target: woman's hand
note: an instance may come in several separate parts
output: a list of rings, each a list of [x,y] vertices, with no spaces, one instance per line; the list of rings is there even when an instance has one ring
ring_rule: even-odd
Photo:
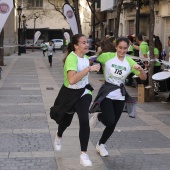
[[[100,69],[100,64],[97,64],[90,66],[90,72],[94,72],[97,71],[97,73]]]
[[[135,68],[133,69],[140,71],[140,74],[138,75],[141,80],[146,80],[147,78],[147,76],[145,72],[141,66],[137,64],[136,64],[131,68]]]
[[[140,65],[136,64],[131,68],[134,68],[135,70],[142,71],[143,69]]]

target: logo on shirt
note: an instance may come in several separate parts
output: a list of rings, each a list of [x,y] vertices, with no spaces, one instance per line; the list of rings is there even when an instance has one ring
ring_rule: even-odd
[[[10,8],[8,4],[4,3],[0,3],[0,13],[4,14],[8,12]]]

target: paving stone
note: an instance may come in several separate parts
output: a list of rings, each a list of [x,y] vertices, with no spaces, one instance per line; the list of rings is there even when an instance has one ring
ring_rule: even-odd
[[[28,80],[19,79],[15,79],[13,80],[6,80],[3,82],[8,83],[38,83],[38,80],[26,79]]]
[[[21,95],[42,95],[40,90],[21,90],[21,88],[18,89],[20,90],[16,89],[11,89],[5,88],[1,88],[0,91],[0,96],[3,95],[16,95],[14,96]],[[15,88],[17,88],[16,86]]]
[[[9,83],[4,83],[2,87],[2,88],[6,87],[5,88],[9,87],[7,88],[12,87],[18,87],[20,89],[23,87],[30,87],[28,88],[32,87],[35,88],[36,87],[40,87],[38,83],[37,84],[31,83],[22,84],[20,83],[15,83],[17,84],[12,83],[8,84]]]
[[[11,134],[2,134],[1,132],[0,143],[0,152],[18,152],[43,151],[53,151],[53,147],[50,134],[48,133],[41,133],[35,134],[29,133]]]
[[[167,147],[168,149],[170,146],[170,140],[160,133],[156,131],[152,130],[148,130],[146,131],[132,131],[126,132],[120,131],[122,132],[117,132],[115,131],[109,139],[106,144],[109,150],[110,149],[130,149],[151,148],[163,148]],[[93,132],[92,130],[91,135],[91,140],[95,146],[101,136],[102,133],[100,132]]]
[[[56,170],[58,169],[57,166],[55,158],[51,158],[47,157],[47,159],[44,154],[44,158],[22,158],[0,159],[0,170],[10,170],[14,169],[19,170],[41,170],[39,169],[44,170]]]
[[[170,104],[167,103],[166,105],[166,103],[164,104],[160,102],[152,102],[152,104],[148,103],[150,102],[145,102],[144,104],[140,103],[138,103],[138,107],[139,107],[147,113],[148,112],[154,112],[169,111],[170,109]]]
[[[45,109],[43,105],[17,105],[15,104],[11,105],[7,104],[9,105],[0,105],[0,113],[7,114],[29,114],[38,113],[42,113],[43,116],[45,112]]]
[[[153,155],[135,154],[132,154],[128,155],[116,155],[113,157],[109,156],[109,157],[102,158],[105,164],[108,169],[109,170],[114,170],[112,169],[119,170],[151,170],[155,169],[160,170],[170,170],[170,154],[162,155]]]
[[[0,97],[0,101],[1,105],[3,103],[42,103],[43,101],[42,102],[42,97],[40,96],[18,96],[20,97],[14,96],[2,96]]]
[[[0,129],[41,129],[45,128],[44,129],[48,127],[48,125],[47,120],[45,116],[31,117],[32,116],[22,117],[17,116],[19,117],[12,116],[14,117],[1,117],[0,122]]]
[[[170,113],[168,114],[164,114],[156,115],[155,117],[159,120],[161,121],[168,126],[170,126]]]

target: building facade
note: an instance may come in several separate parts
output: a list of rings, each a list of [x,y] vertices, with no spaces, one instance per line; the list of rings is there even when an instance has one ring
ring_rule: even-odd
[[[154,34],[160,37],[161,42],[163,47],[166,51],[168,54],[168,47],[167,42],[168,40],[168,36],[170,36],[170,0],[160,0],[155,2],[155,12],[154,10],[155,17],[155,21]],[[125,0],[123,1],[122,10],[120,15],[119,32],[119,36],[123,35],[123,36],[135,34],[136,30],[136,5],[132,4],[130,0]],[[106,12],[107,14],[106,21],[104,22],[105,24],[105,34],[108,34],[110,30],[114,32],[116,19],[117,17],[117,10],[116,12],[117,6],[117,0],[101,0],[101,6],[100,11],[102,12]],[[148,37],[149,37],[149,33],[150,15],[150,10],[149,5],[146,5],[141,7],[140,12],[139,33],[140,33]],[[99,27],[96,27],[96,37],[97,35],[97,31],[100,30]],[[101,38],[100,33],[97,37]]]
[[[21,5],[23,9],[23,13],[26,17],[26,28],[27,26],[26,33],[26,44],[32,44],[34,35],[36,31],[40,31],[41,35],[36,45],[39,46],[42,41],[48,41],[52,39],[62,39],[63,37],[63,29],[64,27],[65,31],[70,32],[70,27],[66,20],[64,18],[62,8],[65,2],[64,0],[53,0],[49,1],[53,4],[51,4],[46,0],[35,0],[37,1],[31,0],[20,0],[19,2]],[[91,14],[87,4],[86,0],[82,0],[79,4],[79,8],[80,16],[82,31],[86,36],[88,36],[91,30],[91,29],[87,23],[89,23],[91,18]]]

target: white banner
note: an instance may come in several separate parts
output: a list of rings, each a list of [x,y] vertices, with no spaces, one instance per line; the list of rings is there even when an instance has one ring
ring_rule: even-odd
[[[65,38],[68,42],[69,44],[70,40],[70,36],[68,32],[64,32],[64,36]]]
[[[37,31],[34,36],[34,45],[36,43],[39,38],[41,34],[41,32],[39,31]]]
[[[73,35],[78,34],[78,28],[76,18],[72,8],[69,4],[68,5],[67,3],[63,5],[63,12],[65,16],[67,21],[70,26],[73,33]]]
[[[13,4],[13,0],[0,0],[0,34],[2,30],[8,17],[9,16],[14,5]]]

